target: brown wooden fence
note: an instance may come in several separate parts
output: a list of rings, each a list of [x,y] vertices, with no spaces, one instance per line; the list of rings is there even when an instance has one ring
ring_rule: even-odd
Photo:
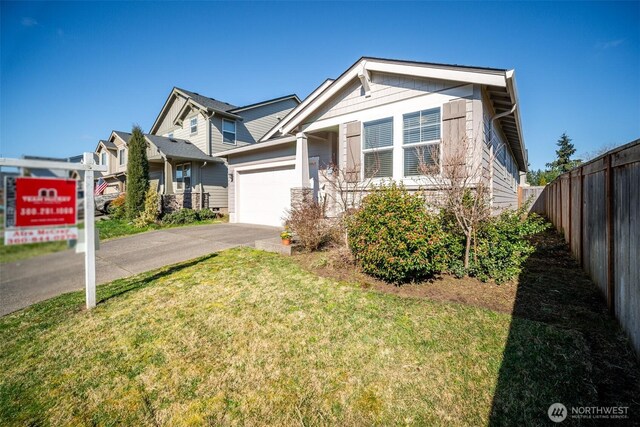
[[[608,308],[617,318],[629,336],[636,351],[640,355],[640,154],[640,139],[609,152],[561,176],[546,186],[540,197],[544,205],[544,212],[569,244],[574,256],[606,297]]]

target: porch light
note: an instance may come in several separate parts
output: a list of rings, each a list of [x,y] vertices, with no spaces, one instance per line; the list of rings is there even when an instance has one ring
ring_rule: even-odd
[[[233,175],[234,174],[230,173],[228,175],[229,180],[228,178],[229,182],[233,182]]]

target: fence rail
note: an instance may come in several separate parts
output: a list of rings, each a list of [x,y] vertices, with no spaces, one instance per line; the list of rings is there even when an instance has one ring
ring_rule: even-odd
[[[543,212],[564,236],[574,256],[606,297],[608,308],[616,317],[628,335],[638,355],[640,355],[640,153],[640,138],[626,145],[617,148],[562,175],[545,187],[534,206],[536,212]]]

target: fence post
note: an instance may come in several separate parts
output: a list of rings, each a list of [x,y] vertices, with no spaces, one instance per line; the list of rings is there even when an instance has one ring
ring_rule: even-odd
[[[584,177],[583,168],[585,167],[580,167],[580,201],[579,199],[580,207],[580,227],[579,256],[581,268],[584,269],[584,249],[583,245],[584,239]]]
[[[614,294],[615,290],[614,277],[614,238],[613,234],[614,230],[613,215],[613,189],[614,189],[612,169],[612,155],[610,154],[605,157],[606,161],[605,189],[606,199],[606,216],[607,248],[607,304],[609,311],[613,314],[615,314],[615,305]]]
[[[567,232],[569,248],[571,249],[572,247],[572,171],[569,171],[569,184],[568,182],[569,189],[568,212],[568,228]]]

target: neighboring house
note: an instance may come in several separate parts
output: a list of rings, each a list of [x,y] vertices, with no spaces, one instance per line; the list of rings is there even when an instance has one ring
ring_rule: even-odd
[[[261,138],[257,144],[214,152],[214,156],[226,158],[229,170],[229,221],[279,226],[293,198],[309,192],[317,199],[321,191],[331,191],[326,184],[333,163],[343,170],[355,167],[357,180],[377,182],[390,179],[403,183],[410,189],[422,185],[417,157],[420,147],[434,149],[441,154],[429,160],[437,170],[440,159],[465,137],[470,146],[468,160],[470,166],[481,167],[488,171],[493,206],[498,209],[517,205],[517,191],[521,176],[527,169],[527,156],[522,135],[514,70],[426,63],[362,57],[336,80],[327,80]]]
[[[77,178],[77,174],[74,174],[73,171],[58,169],[32,168],[22,167],[20,174],[23,176],[46,178]],[[31,156],[25,155],[21,157],[26,160],[54,161],[59,162],[79,163],[82,159],[83,155],[79,155],[65,158],[60,158],[36,156]]]
[[[212,152],[231,147],[239,147],[254,144],[301,102],[295,94],[240,107],[219,101],[179,88],[173,88],[151,129],[145,136],[150,167],[150,180],[162,196],[163,209],[170,211],[181,207],[200,208],[210,208],[226,212],[228,207],[228,169],[223,159],[212,156]],[[131,135],[125,132],[114,131],[108,140],[100,142],[96,150],[100,163],[108,166],[108,172],[102,175],[109,185],[107,192],[126,191],[127,144]]]

